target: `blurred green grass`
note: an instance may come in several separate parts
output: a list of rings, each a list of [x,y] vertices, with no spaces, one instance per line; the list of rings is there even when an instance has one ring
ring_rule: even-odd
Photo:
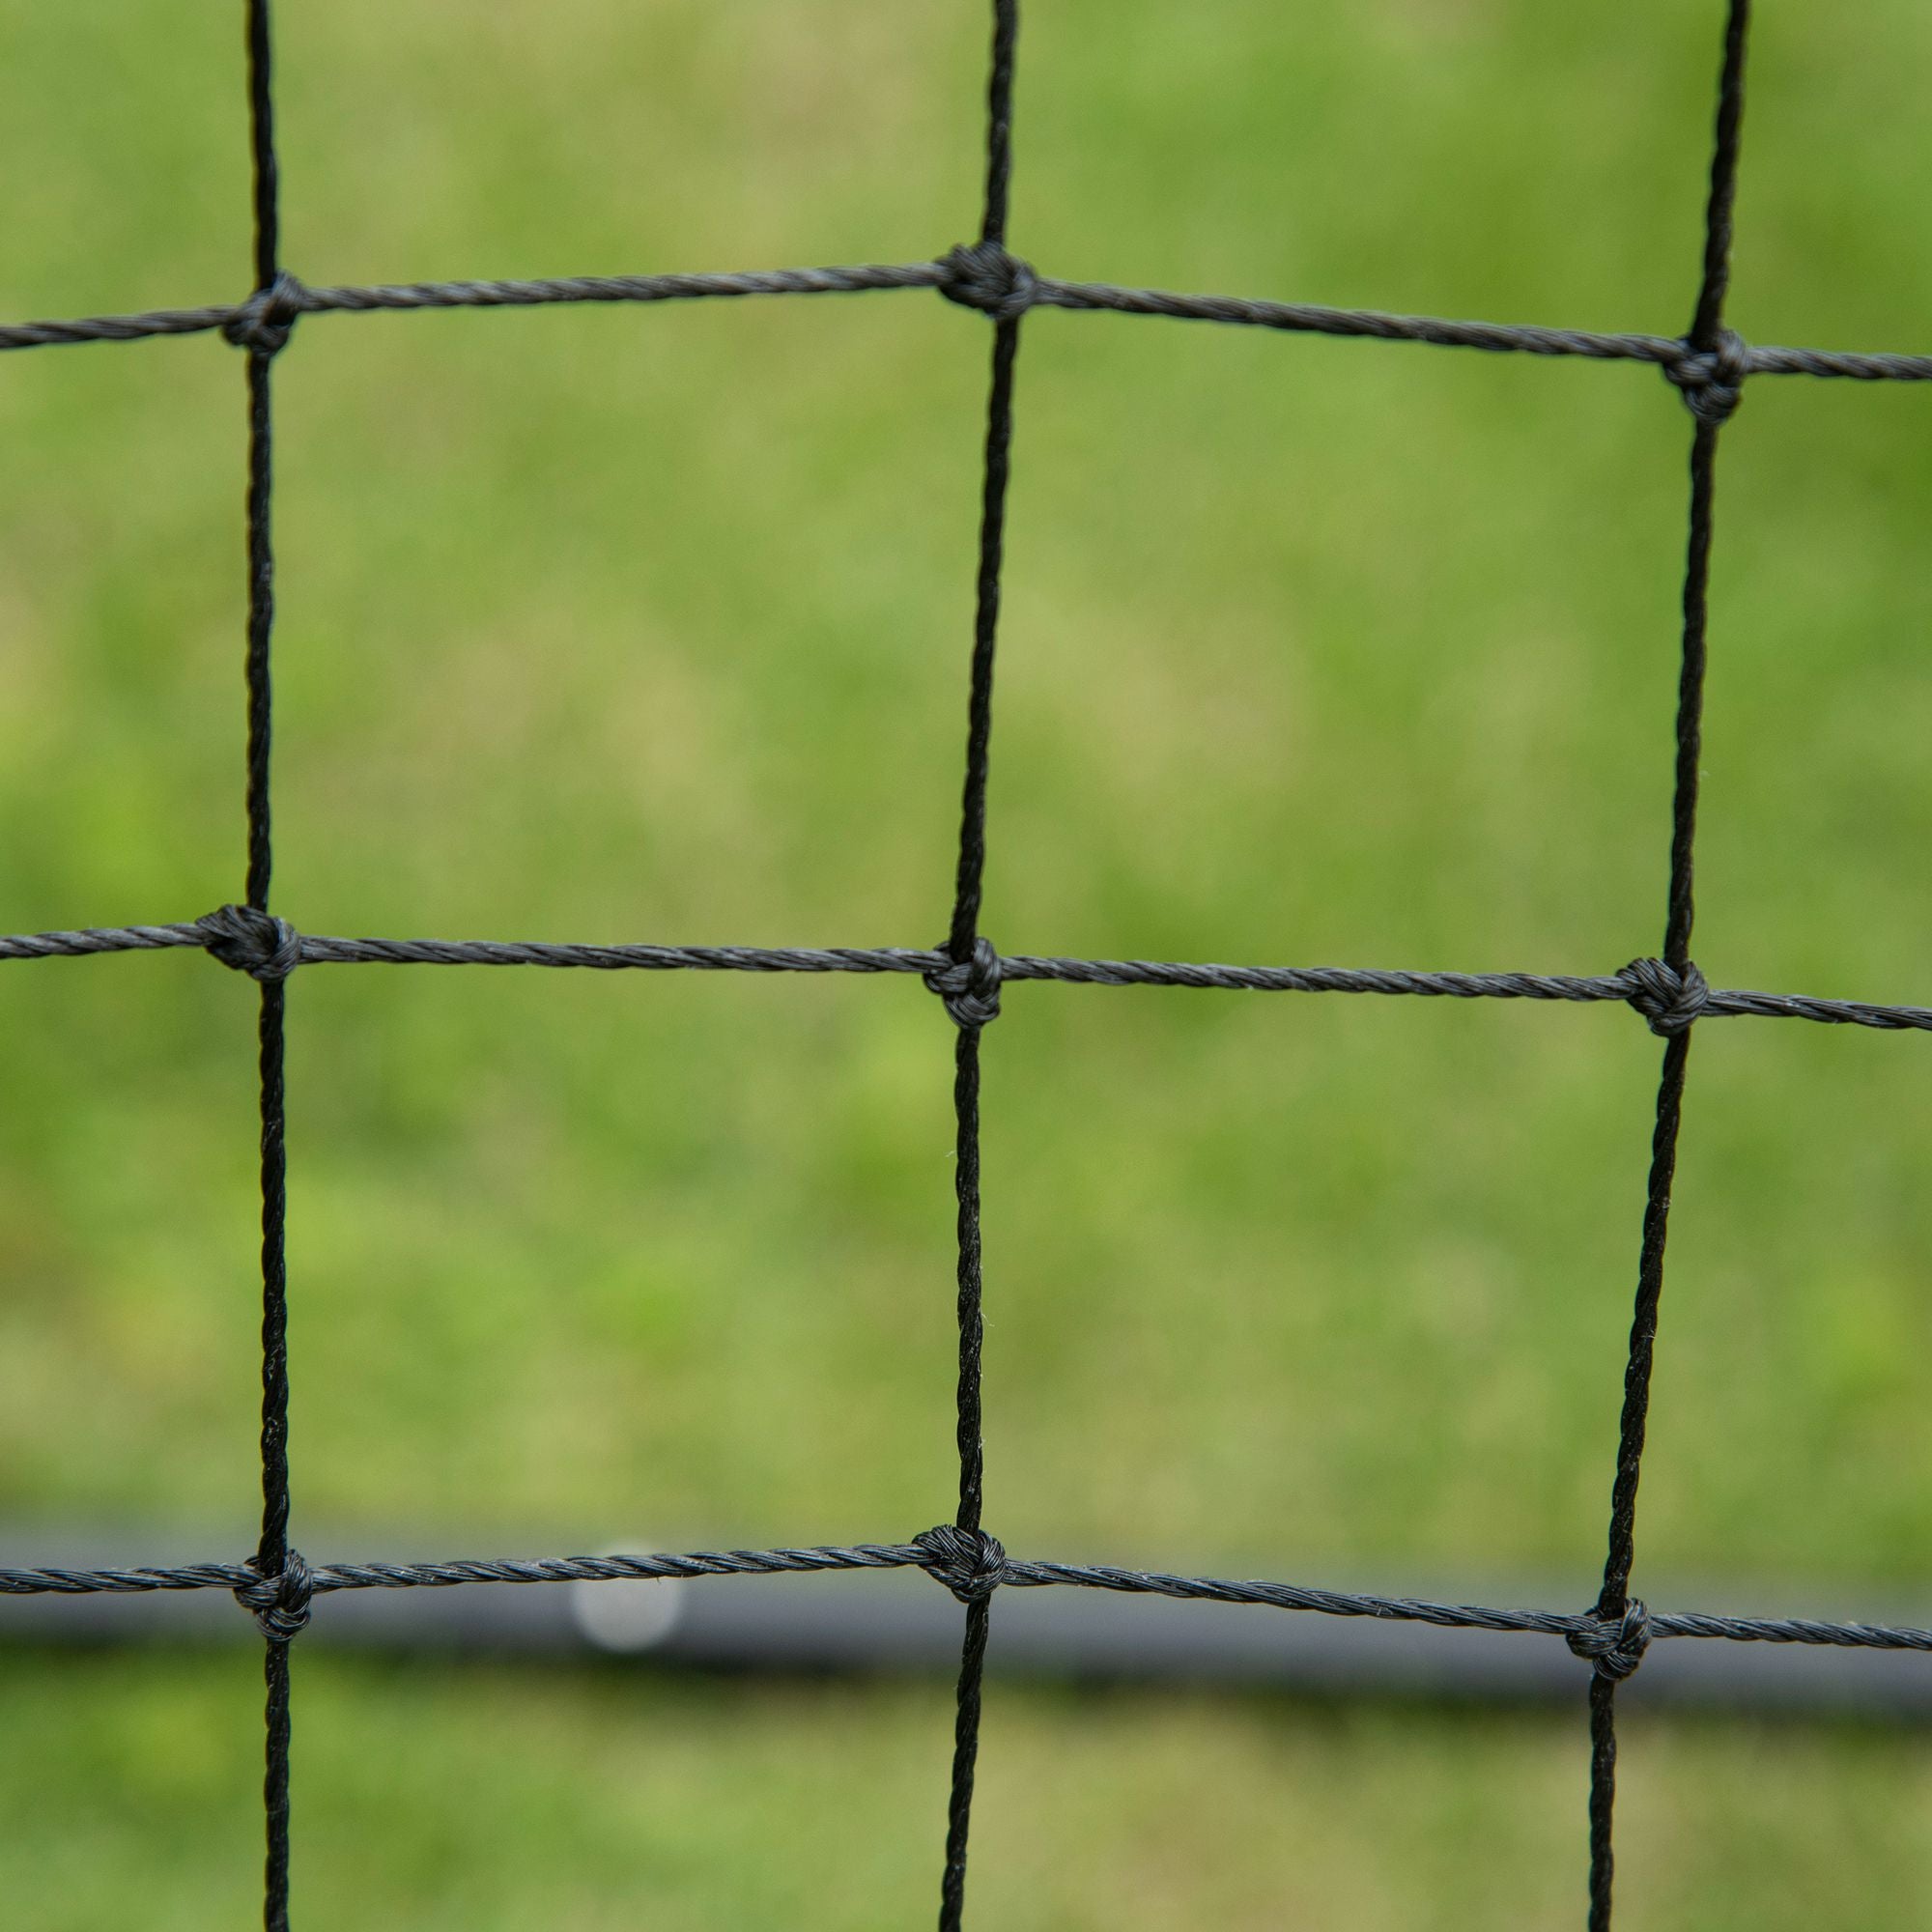
[[[847,301],[305,320],[279,369],[278,904],[317,931],[927,944],[945,924],[959,768],[984,325],[916,295]],[[1652,373],[1044,313],[1026,327],[985,926],[1009,951],[1601,972],[1655,948],[1661,924],[1687,418]],[[918,986],[368,971],[304,976],[291,990],[297,1511],[491,1548],[503,1537],[896,1538],[951,1506],[950,1039]],[[1023,988],[986,1042],[989,1521],[1017,1548],[1290,1575],[1534,1572],[1588,1590],[1602,1537],[1657,1052],[1628,1013]],[[1719,8],[1385,0],[1289,14],[1255,0],[1059,0],[1026,24],[1014,245],[1066,275],[1672,333],[1691,297]],[[341,4],[280,23],[287,259],[315,282],[924,258],[972,231],[985,25],[977,3],[891,14],[847,0]],[[304,1908],[396,1923],[897,1924],[927,1910],[943,1804],[944,1697],[384,1671],[319,1659],[301,1665],[298,1886]],[[1781,1577],[1833,1597],[1932,1581],[1924,1080],[1918,1040],[1736,1023],[1698,1039],[1638,1543],[1643,1572]],[[16,967],[0,978],[0,1506],[13,1518],[175,1517],[247,1530],[256,1458],[249,989],[194,958]],[[0,928],[184,918],[240,886],[240,368],[212,339],[15,356],[0,372]],[[1697,952],[1717,983],[1923,1001],[1929,395],[1764,381],[1724,438]],[[975,1901],[1014,1924],[1571,1923],[1581,1879],[1579,1726],[1194,1701],[1001,1696],[987,1724]],[[227,14],[0,4],[8,315],[213,300],[247,276],[240,37]],[[49,1926],[245,1918],[255,1874],[250,1663],[0,1664],[9,1882]],[[1921,99],[1932,19],[1876,0],[1842,14],[1769,13],[1757,29],[1733,318],[1754,339],[1917,349],[1932,290]],[[1925,1748],[1915,1737],[1646,1724],[1626,1749],[1622,1889],[1639,1924],[1910,1924],[1932,1900]]]
[[[605,1927],[781,1924],[896,1928],[929,1917],[931,1767],[951,1729],[948,1690],[811,1684],[761,1689],[454,1668],[429,1676],[317,1656],[305,1661],[298,1787],[301,1886],[311,1911],[434,1928]],[[1022,1928],[1329,1923],[1383,1932],[1499,1921],[1556,1926],[1575,1919],[1576,1829],[1586,1776],[1571,1733],[1543,1719],[1296,1708],[1264,1696],[1234,1704],[1186,1696],[1014,1695],[996,1689],[975,1826],[974,1912],[990,1923]],[[205,1660],[168,1671],[128,1656],[49,1664],[5,1710],[17,1750],[53,1754],[68,1778],[26,1783],[10,1801],[9,1879],[42,1924],[95,1927],[124,1920],[131,1898],[157,1932],[254,1917],[257,1768],[249,1674]],[[1662,1725],[1632,1719],[1619,1802],[1623,1910],[1633,1923],[1664,1928],[1899,1922],[1932,1789],[1916,1741],[1888,1732]]]

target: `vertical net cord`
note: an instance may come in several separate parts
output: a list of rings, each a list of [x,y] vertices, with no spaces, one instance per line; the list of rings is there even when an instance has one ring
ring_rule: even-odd
[[[1019,316],[996,320],[987,411],[966,769],[954,899],[947,952],[963,968],[975,959],[982,895],[993,677],[999,613]],[[980,1037],[983,1021],[960,1022],[955,1039],[958,1378],[956,1399],[959,1492],[956,1526],[963,1533],[980,1532],[983,1476],[980,1373],[983,1333],[980,1179]],[[990,1591],[967,1602],[959,1678],[939,1924],[942,1932],[958,1932],[963,1917],[967,1853],[990,1610]],[[1019,0],[994,0],[994,32],[988,90],[988,138],[981,242],[1005,243],[1011,163],[1010,130]]]
[[[266,1578],[281,1578],[289,1567],[287,1290],[285,1252],[284,980],[263,978],[260,990],[259,1037],[262,1308],[262,1532],[254,1565]],[[271,871],[270,798],[271,696],[270,650],[273,618],[271,367],[275,347],[258,342],[247,346],[248,441],[246,505],[248,586],[246,701],[247,905],[267,912]],[[291,1711],[289,1639],[265,1628],[265,1858],[264,1922],[267,1932],[287,1932],[289,1914]],[[278,174],[274,140],[269,0],[248,0],[246,21],[252,166],[255,286],[271,289],[279,271]]]
[[[1628,1588],[1634,1556],[1634,1520],[1663,1274],[1671,1192],[1693,1021],[1688,1021],[1667,1037],[1659,1088],[1605,1571],[1595,1614],[1602,1620],[1627,1620],[1634,1606]],[[1671,857],[1663,961],[1677,975],[1694,973],[1690,954],[1693,921],[1693,861],[1707,647],[1709,569],[1713,535],[1715,469],[1719,431],[1736,402],[1736,390],[1709,409],[1690,398],[1696,419],[1690,466],[1690,489],[1678,701]],[[1723,306],[1728,286],[1734,201],[1742,125],[1749,0],[1730,0],[1706,214],[1702,273],[1690,340],[1695,350],[1716,357],[1724,342]],[[1614,1861],[1612,1829],[1617,1750],[1613,1705],[1620,1673],[1600,1662],[1590,1684],[1589,1932],[1610,1932]]]

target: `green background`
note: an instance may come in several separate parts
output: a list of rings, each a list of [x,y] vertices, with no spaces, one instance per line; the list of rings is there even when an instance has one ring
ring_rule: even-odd
[[[866,298],[305,319],[278,368],[277,907],[315,932],[822,945],[930,944],[946,924],[960,770],[986,325],[924,293]],[[1689,416],[1655,371],[1045,312],[1024,329],[984,927],[1009,952],[1605,973],[1661,939]],[[952,1485],[950,1027],[917,982],[357,970],[303,973],[290,990],[296,1524],[356,1524],[432,1554],[630,1542],[897,1540],[949,1514]],[[1016,1551],[1296,1577],[1534,1577],[1584,1603],[1601,1557],[1658,1046],[1627,1010],[1018,987],[985,1044],[988,1521]],[[1022,41],[1012,245],[1053,274],[1671,334],[1692,300],[1721,11],[1714,0],[1033,1]],[[279,10],[285,259],[312,283],[923,260],[974,232],[980,162],[985,9],[838,0],[345,0]],[[298,1916],[414,1926],[905,1926],[934,1906],[951,1717],[945,1686],[762,1688],[298,1658]],[[1690,1077],[1636,1576],[1733,1580],[1741,1608],[1875,1599],[1932,1585],[1932,1217],[1922,1038],[1733,1020],[1701,1028]],[[0,973],[0,1509],[14,1522],[185,1522],[247,1548],[256,1479],[252,988],[202,958],[167,953]],[[183,919],[241,894],[242,362],[217,337],[6,356],[0,374],[0,930]],[[982,1925],[1565,1926],[1581,1917],[1582,1713],[1537,1719],[995,1688],[986,1718],[972,1901]],[[1716,984],[1926,1002],[1932,393],[1765,378],[1722,441],[1697,953]],[[250,264],[240,8],[0,3],[0,311],[56,316],[239,298]],[[219,1657],[0,1660],[0,1873],[23,1918],[52,1928],[246,1924],[258,1888],[256,1662]],[[1924,10],[1767,6],[1754,43],[1731,319],[1752,340],[1922,351],[1932,293]],[[1621,1921],[1657,1927],[1913,1926],[1932,1908],[1932,1750],[1912,1731],[1632,1719],[1619,1804]]]

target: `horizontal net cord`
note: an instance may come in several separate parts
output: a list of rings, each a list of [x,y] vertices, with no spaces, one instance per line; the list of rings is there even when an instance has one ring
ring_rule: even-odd
[[[857,265],[760,271],[327,286],[308,287],[288,275],[244,302],[0,326],[0,351],[222,331],[242,334],[263,319],[287,324],[304,314],[395,312],[434,309],[543,306],[555,304],[634,303],[757,296],[837,294],[939,286],[946,273],[944,264]]]
[[[944,952],[912,949],[828,949],[571,944],[330,937],[296,934],[297,964],[398,964],[535,966],[598,970],[702,970],[811,973],[928,973],[952,963]],[[157,925],[140,925],[0,936],[0,959],[88,955],[119,952],[180,949],[218,950],[229,942],[199,921]]]
[[[1440,1627],[1588,1638],[1605,1629],[1606,1621],[1589,1612],[1577,1613],[1447,1604],[1428,1600],[1334,1591],[1263,1581],[1197,1577],[1092,1566],[1009,1560],[1002,1582],[1023,1585],[1065,1585],[1308,1611],[1332,1616],[1429,1623]],[[1932,1630],[1805,1619],[1775,1619],[1645,1611],[1647,1637],[1699,1637],[1909,1650],[1932,1650]]]
[[[0,936],[0,960],[79,956],[133,951],[202,949],[257,977],[276,977],[276,965],[349,964],[526,966],[568,969],[827,974],[900,974],[941,979],[958,966],[945,951],[902,948],[781,948],[352,938],[298,933],[283,921],[253,930],[241,919],[211,915],[202,921]],[[1300,968],[988,953],[993,977],[1000,983],[1018,981],[1248,991],[1280,991],[1633,1005],[1664,1033],[1702,1016],[1794,1018],[1889,1031],[1932,1030],[1932,1009],[1711,987],[1660,976],[1653,961],[1634,962],[1616,974],[1589,976],[1316,967]],[[1673,1013],[1673,995],[1690,1003]]]
[[[1191,294],[1038,278],[1036,305],[1214,322],[1273,329],[1592,360],[1634,360],[1701,375],[1705,355],[1685,339],[1632,332],[1605,332]],[[1869,381],[1932,381],[1932,355],[1842,352],[1747,344],[1735,337],[1730,349],[1736,374],[1798,374]]]
[[[303,1566],[303,1592],[315,1596],[363,1589],[444,1588],[465,1585],[694,1579],[714,1577],[919,1569],[954,1587],[948,1554],[916,1542],[907,1544],[519,1559],[469,1559],[405,1564],[383,1562]],[[1009,1558],[1001,1552],[983,1574],[982,1595],[997,1587],[1073,1587],[1286,1609],[1344,1618],[1424,1623],[1438,1627],[1591,1640],[1619,1625],[1590,1613],[1495,1607],[1332,1590],[1262,1580],[1238,1580]],[[0,1569],[0,1595],[153,1594],[209,1589],[240,1593],[246,1606],[272,1601],[279,1581],[247,1563],[207,1563],[170,1567],[116,1569]],[[1641,1640],[1678,1637],[1932,1652],[1932,1629],[1861,1623],[1645,1610]]]
[[[366,1588],[449,1587],[463,1584],[674,1579],[712,1576],[916,1567],[929,1562],[925,1552],[911,1545],[840,1547],[522,1559],[463,1559],[424,1564],[355,1563],[312,1566],[306,1585],[314,1595]],[[0,1595],[138,1594],[204,1589],[243,1590],[263,1586],[268,1579],[250,1564],[209,1563],[180,1566],[96,1570],[59,1568],[0,1570]]]
[[[1037,274],[1016,257],[981,247],[917,264],[867,264],[753,271],[309,286],[288,275],[242,302],[0,326],[0,351],[220,332],[248,347],[265,327],[281,340],[300,315],[681,300],[930,288],[1006,320],[1036,307],[1206,321],[1277,330],[1595,360],[1633,360],[1659,366],[1689,385],[1715,380],[1717,356],[1679,337],[1457,319],[1066,280]],[[1932,355],[1833,351],[1746,343],[1733,334],[1722,353],[1726,381],[1752,375],[1800,375],[1871,382],[1932,380]]]

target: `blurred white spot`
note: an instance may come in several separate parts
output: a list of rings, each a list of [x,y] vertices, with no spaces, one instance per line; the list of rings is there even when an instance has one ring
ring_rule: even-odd
[[[650,1650],[665,1641],[679,1622],[685,1584],[677,1577],[611,1580],[576,1580],[569,1584],[571,1612],[579,1631],[590,1643],[607,1652],[628,1654]],[[634,1542],[611,1553],[649,1553],[648,1547]]]

